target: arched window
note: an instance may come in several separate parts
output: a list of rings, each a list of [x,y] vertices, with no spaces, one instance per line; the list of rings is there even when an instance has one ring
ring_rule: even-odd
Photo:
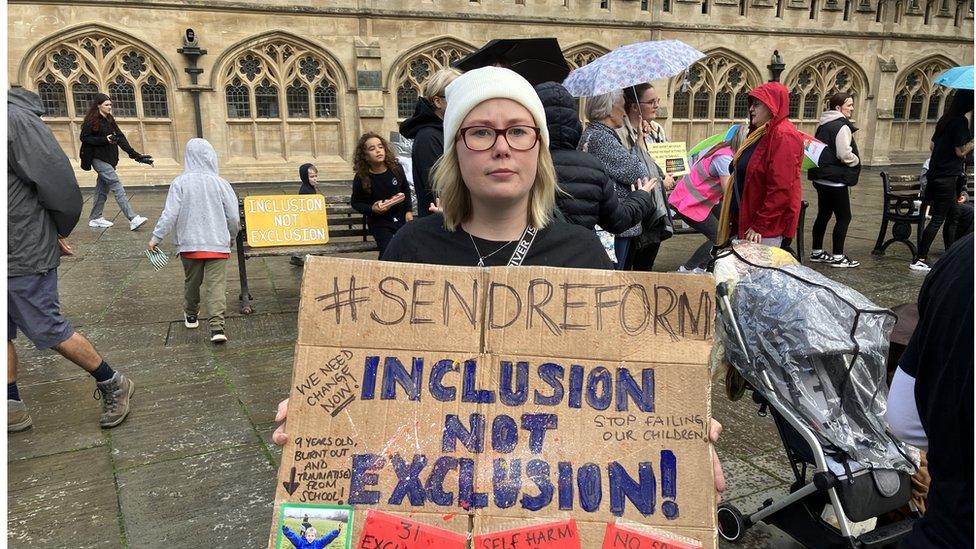
[[[299,44],[282,39],[265,42],[248,48],[234,56],[231,62],[226,63],[223,74],[225,81],[224,88],[228,119],[332,119],[338,118],[337,77],[336,67],[324,57]]]
[[[38,93],[41,99],[46,112],[45,116],[52,117],[66,117],[68,114],[66,95],[64,85],[57,81],[54,76],[49,74],[44,81],[38,84]]]
[[[145,118],[168,118],[169,114],[166,92],[166,86],[154,76],[150,76],[141,87],[142,105]]]
[[[347,144],[341,121],[344,79],[339,65],[328,52],[300,38],[277,32],[258,37],[230,49],[218,62],[214,70],[214,85],[223,92],[227,118],[226,141],[231,144],[230,156],[243,160],[258,159],[271,162],[295,158],[337,161],[344,156]]]
[[[928,147],[935,124],[949,100],[948,90],[933,83],[937,77],[951,66],[949,61],[942,58],[919,62],[905,70],[896,81],[892,115],[893,120],[889,138],[890,157],[895,161],[922,161],[929,153]]]
[[[422,94],[425,83],[429,77],[441,69],[448,68],[454,63],[473,50],[469,47],[453,41],[445,41],[427,47],[420,51],[415,52],[402,59],[392,71],[393,75],[391,89],[395,91],[397,119],[405,119],[413,114],[417,100]]]
[[[706,58],[696,63],[673,81],[672,110],[672,140],[686,140],[690,146],[707,136],[724,130],[736,120],[742,121],[747,115],[748,91],[762,82],[757,71],[748,62],[723,51],[708,53]]]
[[[844,60],[827,53],[801,65],[786,79],[786,86],[791,92],[790,116],[801,130],[811,134],[815,132],[816,127],[830,97],[837,92],[846,92],[853,96],[855,107],[855,120],[858,113],[857,105],[865,93],[865,86],[859,72]]]
[[[114,117],[121,119],[168,116],[167,88],[162,70],[148,53],[119,39],[92,32],[79,36],[56,45],[38,57],[30,71],[31,78],[39,93],[47,102],[48,116],[65,117],[79,119],[84,117],[96,93],[105,92],[112,98]],[[154,105],[150,113],[144,108],[147,100]],[[66,94],[65,90],[70,90],[70,101]]]
[[[172,72],[163,59],[150,47],[122,33],[94,25],[86,27],[60,33],[56,38],[42,40],[43,45],[30,53],[24,62],[25,86],[37,90],[46,111],[44,117],[68,156],[77,159],[79,149],[77,141],[83,119],[90,107],[96,94],[105,92],[112,99],[114,115],[135,150],[151,152],[157,159],[178,158],[179,149],[169,109]]]
[[[588,64],[597,58],[605,54],[609,51],[595,44],[581,44],[564,50],[563,55],[572,71]],[[581,120],[585,119],[584,109],[584,102],[581,97],[578,101],[578,112]]]

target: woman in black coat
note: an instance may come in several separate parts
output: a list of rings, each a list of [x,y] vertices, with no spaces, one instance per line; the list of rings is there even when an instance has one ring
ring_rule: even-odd
[[[133,159],[141,163],[153,165],[153,157],[139,153],[132,148],[112,115],[112,102],[110,96],[97,93],[83,122],[80,137],[82,143],[80,154],[82,169],[86,171],[93,169],[98,173],[92,209],[89,218],[89,226],[96,228],[108,228],[114,224],[103,217],[103,209],[109,190],[113,193],[122,212],[130,222],[130,230],[135,230],[149,220],[135,213],[128,201],[121,181],[115,169],[119,160],[118,150],[120,147]]]
[[[550,138],[550,149],[558,178],[557,206],[568,222],[592,229],[597,225],[611,233],[620,233],[639,223],[650,209],[652,183],[646,183],[636,192],[625,198],[618,198],[614,183],[608,177],[601,162],[594,156],[577,150],[583,127],[578,117],[577,102],[562,85],[554,82],[547,82],[534,87],[544,106]]]

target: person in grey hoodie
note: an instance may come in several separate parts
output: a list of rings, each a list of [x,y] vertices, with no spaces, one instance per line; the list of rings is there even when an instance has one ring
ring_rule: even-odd
[[[851,259],[843,252],[847,231],[852,217],[848,187],[856,185],[861,169],[857,146],[852,136],[857,129],[850,120],[854,112],[854,103],[851,94],[839,92],[829,98],[828,109],[823,112],[815,137],[826,144],[818,166],[809,170],[808,176],[813,183],[818,195],[818,214],[813,226],[813,250],[810,258],[812,262],[827,263],[832,267],[851,268],[859,266],[859,262]],[[828,222],[832,216],[836,217],[832,238],[833,254],[823,251],[823,242]]]
[[[207,297],[207,309],[212,343],[226,343],[224,314],[226,309],[226,262],[229,257],[231,242],[240,229],[238,199],[230,184],[218,175],[218,162],[216,152],[209,142],[200,138],[193,138],[186,145],[184,173],[172,181],[164,207],[148,245],[149,251],[156,252],[157,246],[171,230],[175,229],[174,243],[181,258],[185,274],[184,323],[187,328],[196,328],[199,324],[198,318],[202,287]]]
[[[8,390],[7,410],[8,432],[24,431],[32,426],[32,420],[17,388],[18,357],[13,342],[19,330],[40,349],[51,348],[86,371],[94,378],[103,409],[99,422],[104,429],[118,426],[128,416],[134,385],[131,380],[111,368],[88,339],[78,333],[61,313],[58,291],[58,269],[62,255],[72,255],[72,249],[66,240],[78,222],[82,208],[82,196],[70,162],[51,131],[40,118],[45,112],[41,99],[33,92],[18,87],[8,90],[7,122],[8,126],[7,302],[8,334],[7,356]]]

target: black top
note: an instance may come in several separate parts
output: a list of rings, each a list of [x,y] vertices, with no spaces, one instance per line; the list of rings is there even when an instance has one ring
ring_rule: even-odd
[[[917,525],[904,547],[971,547],[973,527],[973,459],[973,370],[974,366],[973,347],[973,233],[955,243],[935,265],[924,281],[918,297],[919,321],[899,364],[900,368],[915,378],[915,399],[920,419],[928,440],[928,465],[931,478],[927,512]]]
[[[744,191],[748,164],[760,140],[758,140],[742,152],[738,159],[733,161],[732,173],[734,173],[734,189],[731,198],[730,211],[733,221],[737,222],[741,198]]]
[[[365,190],[358,175],[354,179],[350,204],[356,210],[366,216],[368,223],[383,222],[404,222],[406,213],[411,210],[411,195],[409,186],[401,168],[396,167],[397,177],[392,170],[387,170],[381,174],[371,174],[370,181],[370,192]],[[377,214],[372,211],[372,206],[376,201],[389,199],[398,193],[405,194],[405,199],[382,214]]]
[[[961,147],[973,139],[968,122],[965,116],[960,116],[951,120],[943,131],[932,138],[933,148],[927,178],[931,180],[937,178],[954,177],[964,174],[964,160],[956,155],[955,148]]]
[[[518,241],[506,242],[491,241],[471,236],[460,227],[451,233],[443,226],[443,217],[437,214],[406,224],[394,237],[381,259],[389,261],[458,266],[477,266],[480,256],[492,254],[484,259],[484,265],[490,267],[507,265]],[[608,254],[593,231],[580,226],[558,221],[554,221],[538,232],[522,265],[599,269],[613,269]]]
[[[429,172],[436,161],[442,156],[444,147],[443,122],[441,118],[436,115],[433,105],[424,97],[419,98],[412,116],[401,123],[399,129],[402,135],[414,141],[411,152],[413,183],[417,194],[418,214],[421,217],[429,215],[429,206],[435,199],[429,180]]]
[[[97,129],[93,128],[91,124],[83,124],[80,135],[81,142],[80,157],[82,169],[87,171],[91,169],[92,160],[98,159],[112,166],[113,168],[117,166],[119,159],[118,149],[121,147],[132,159],[138,159],[143,155],[132,148],[121,130],[106,119],[102,119]],[[109,142],[108,136],[114,134],[115,143]]]
[[[600,161],[592,155],[577,150],[582,131],[578,113],[578,103],[560,83],[547,82],[534,87],[544,106],[550,140],[550,150],[558,179],[557,206],[569,222],[591,229],[597,224],[611,233],[621,233],[639,223],[651,208],[651,194],[642,191],[631,193],[627,198],[618,198],[615,185],[609,178]]]
[[[299,171],[300,178],[302,182],[299,190],[299,194],[316,194],[317,192],[316,188],[309,182],[309,170],[313,168],[313,164],[309,163],[306,163],[300,166]]]

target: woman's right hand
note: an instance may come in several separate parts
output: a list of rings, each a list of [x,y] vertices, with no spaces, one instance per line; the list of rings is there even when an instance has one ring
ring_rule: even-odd
[[[632,191],[644,191],[649,193],[654,190],[659,182],[657,178],[639,178],[633,186],[632,184]]]
[[[272,438],[273,443],[278,446],[282,446],[288,441],[289,435],[285,432],[289,398],[279,402],[277,413],[275,417],[276,422],[280,423],[273,433]]]

